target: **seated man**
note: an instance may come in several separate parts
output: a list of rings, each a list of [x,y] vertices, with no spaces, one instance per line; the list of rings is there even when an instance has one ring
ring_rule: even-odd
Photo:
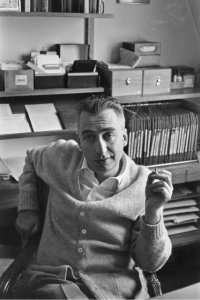
[[[73,140],[62,140],[27,151],[25,166],[19,182],[20,192],[18,217],[16,223],[17,228],[21,235],[26,238],[39,230],[40,221],[36,187],[35,183],[36,175],[42,178],[50,187],[46,214],[42,235],[37,253],[29,267],[25,271],[21,279],[29,293],[28,298],[87,299],[143,299],[148,297],[144,278],[141,269],[149,272],[154,272],[163,266],[171,254],[171,243],[164,225],[163,216],[163,205],[170,200],[173,190],[170,172],[163,170],[152,172],[146,167],[135,164],[124,152],[124,148],[127,144],[127,133],[123,109],[116,99],[103,96],[92,96],[81,101],[77,108],[78,136],[78,143]]]

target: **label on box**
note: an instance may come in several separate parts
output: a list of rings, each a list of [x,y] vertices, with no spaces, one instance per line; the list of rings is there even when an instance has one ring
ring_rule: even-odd
[[[15,78],[15,85],[20,86],[28,85],[27,84],[28,80],[27,79],[27,75],[16,75]]]

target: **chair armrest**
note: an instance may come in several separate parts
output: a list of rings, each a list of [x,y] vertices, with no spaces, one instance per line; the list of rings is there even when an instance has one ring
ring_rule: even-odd
[[[30,240],[22,250],[21,252],[10,265],[7,269],[2,275],[0,279],[0,299],[10,299],[12,288],[23,271],[29,263],[34,253],[38,246],[38,238],[35,238],[35,237]]]
[[[145,272],[143,271],[144,274],[146,278],[147,282],[147,286],[150,297],[152,297],[162,295],[161,283],[160,282],[156,274],[157,273],[153,273]]]

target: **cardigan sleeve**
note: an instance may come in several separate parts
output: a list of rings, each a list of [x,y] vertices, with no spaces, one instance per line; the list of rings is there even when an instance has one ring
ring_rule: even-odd
[[[65,162],[70,162],[70,157],[75,150],[75,141],[71,140],[67,141],[63,140],[58,140],[47,145],[38,147],[27,151],[23,171],[19,179],[19,201],[18,210],[38,210],[37,187],[36,181],[37,175],[45,182],[49,185],[56,185],[58,181],[63,181],[64,168],[68,168],[68,164]]]
[[[19,178],[19,198],[18,211],[25,210],[38,210],[39,208],[38,202],[37,179],[37,173],[40,171],[35,169],[38,164],[38,161],[42,161],[43,159],[42,158],[44,153],[47,146],[43,146],[32,150],[27,150],[25,161],[25,163],[22,174]],[[39,167],[42,168],[42,165]]]
[[[172,245],[165,227],[163,217],[161,219],[158,223],[154,225],[150,225],[145,223],[143,215],[135,222],[137,223],[133,226],[132,235],[132,242],[131,251],[132,257],[136,264],[144,271],[150,272],[154,272],[160,269],[166,262],[171,254]]]

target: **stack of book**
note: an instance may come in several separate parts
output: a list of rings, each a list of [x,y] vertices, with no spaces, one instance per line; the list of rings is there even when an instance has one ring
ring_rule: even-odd
[[[21,10],[27,12],[59,12],[78,13],[103,13],[104,11],[104,4],[102,0],[21,0]]]
[[[198,128],[199,124],[198,115],[191,111],[181,107],[181,102],[173,102],[168,101],[164,102],[156,102],[145,104],[124,105],[124,109],[126,120],[126,125],[129,138],[127,150],[128,155],[137,163],[147,165],[153,165],[192,160],[196,159],[196,153],[198,134]]]
[[[192,190],[186,187],[182,185],[176,185],[174,189],[172,200],[165,205],[164,212],[164,219],[165,225],[168,231],[168,234],[171,235],[193,231],[197,230],[198,228],[199,212],[198,201],[196,198],[200,196],[192,192]]]

